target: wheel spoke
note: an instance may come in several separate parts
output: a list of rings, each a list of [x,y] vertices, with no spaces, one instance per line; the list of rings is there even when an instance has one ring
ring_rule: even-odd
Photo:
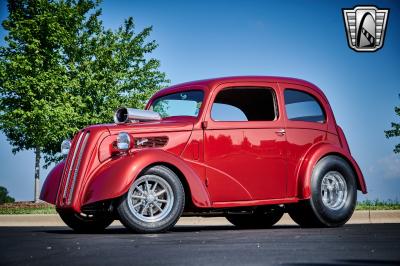
[[[147,178],[145,181],[146,192],[149,192],[149,184]]]
[[[327,190],[324,190],[323,197],[323,199],[326,203],[328,200],[328,194]]]
[[[154,203],[154,206],[161,212],[162,212],[162,208],[156,203]]]
[[[132,198],[137,199],[144,199],[147,198],[141,195],[132,195]]]
[[[151,188],[151,192],[154,192],[158,184],[159,183],[155,182],[152,189]]]
[[[167,191],[164,189],[160,191],[155,194],[156,198],[157,197],[161,195]]]
[[[138,204],[133,205],[133,207],[134,209],[139,206],[144,204],[140,201],[141,202],[136,203]]]
[[[134,188],[137,189],[140,193],[144,194],[145,193],[142,188],[138,185]]]
[[[157,197],[156,201],[159,202],[163,203],[167,203],[169,201],[162,199],[158,199]]]
[[[150,211],[150,216],[153,217],[154,215],[153,208],[151,205],[149,209]]]
[[[144,209],[145,211],[148,207],[148,204],[145,204],[140,213],[142,216],[144,212]]]
[[[343,198],[343,192],[342,191],[338,191],[337,194],[338,199],[339,198]]]

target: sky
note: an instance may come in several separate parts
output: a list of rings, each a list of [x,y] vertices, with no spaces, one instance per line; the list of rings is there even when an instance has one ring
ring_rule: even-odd
[[[245,75],[263,75],[286,76],[304,79],[315,84],[323,90],[329,100],[338,123],[344,130],[353,156],[359,164],[364,174],[369,192],[366,196],[359,194],[359,199],[400,200],[400,156],[393,153],[395,144],[400,142],[400,138],[385,139],[384,130],[389,129],[391,122],[400,120],[394,113],[394,106],[400,104],[400,1],[253,1],[214,1],[210,0],[196,1],[118,1],[106,0],[101,4],[103,21],[106,28],[116,29],[130,16],[134,18],[137,32],[148,26],[153,25],[153,31],[149,40],[155,39],[160,46],[150,55],[161,61],[161,70],[166,73],[172,84],[188,81],[222,76]],[[349,8],[363,4],[372,4],[380,8],[390,8],[384,46],[379,51],[371,53],[358,53],[348,47],[342,14],[342,8]],[[11,148],[4,135],[0,133],[0,186],[5,186],[16,200],[33,200],[34,164],[34,156],[32,151],[25,151],[12,155]],[[0,0],[0,20],[7,17],[6,3]],[[4,45],[5,30],[0,28],[0,44]],[[42,169],[41,176],[42,184],[49,170]]]

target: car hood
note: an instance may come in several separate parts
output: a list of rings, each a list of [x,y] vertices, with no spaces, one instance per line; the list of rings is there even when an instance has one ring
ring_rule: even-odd
[[[185,131],[191,131],[194,125],[195,119],[189,118],[175,117],[177,118],[169,118],[158,121],[144,122],[139,122],[119,124],[106,124],[105,126],[107,127],[111,134],[115,134],[124,131],[130,133],[151,133],[162,132]]]

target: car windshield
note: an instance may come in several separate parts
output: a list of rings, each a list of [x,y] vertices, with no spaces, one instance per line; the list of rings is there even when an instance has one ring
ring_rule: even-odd
[[[204,95],[203,91],[199,90],[188,91],[180,92],[163,96],[154,100],[149,109],[159,113],[161,117],[182,116],[188,116],[197,117],[202,104]]]

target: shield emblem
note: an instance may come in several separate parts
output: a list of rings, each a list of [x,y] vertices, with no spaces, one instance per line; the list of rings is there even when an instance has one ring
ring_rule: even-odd
[[[348,44],[350,48],[356,51],[363,51],[372,52],[377,50],[383,46],[384,39],[389,9],[379,9],[374,6],[358,6],[352,9],[343,9],[343,14],[347,36]]]

